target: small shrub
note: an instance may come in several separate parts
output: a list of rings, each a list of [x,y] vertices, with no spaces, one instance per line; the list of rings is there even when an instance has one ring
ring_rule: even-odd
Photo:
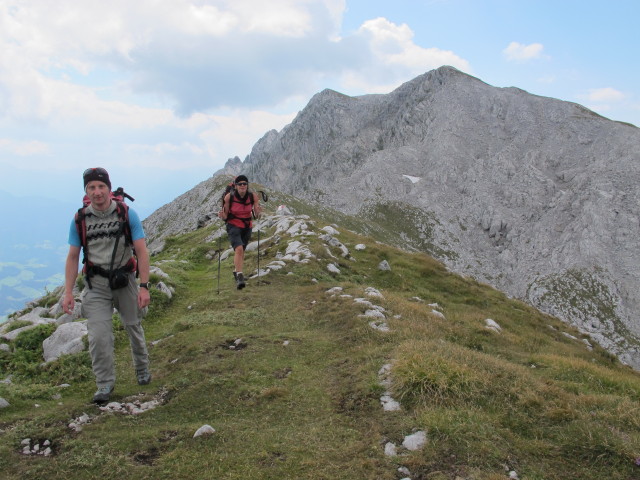
[[[148,318],[154,318],[162,313],[169,306],[171,302],[171,298],[166,295],[158,290],[152,288],[150,291],[151,301],[147,315]]]
[[[52,292],[46,291],[45,295],[39,299],[38,298],[37,306],[46,308],[51,306],[57,303],[59,299],[59,292]]]
[[[93,379],[91,359],[88,351],[83,351],[76,354],[70,355],[63,355],[58,359],[43,366],[43,373],[54,384],[79,382]]]
[[[15,350],[25,350],[42,353],[42,342],[54,332],[56,328],[55,324],[43,324],[35,327],[35,328],[21,332],[14,341]]]
[[[6,327],[6,331],[7,333],[32,324],[31,322],[22,320],[16,320],[9,322]]]

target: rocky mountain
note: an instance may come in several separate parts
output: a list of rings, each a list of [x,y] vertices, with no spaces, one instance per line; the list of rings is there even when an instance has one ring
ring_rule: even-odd
[[[257,142],[245,160],[231,159],[223,173],[245,172],[251,180],[303,199],[311,200],[396,231],[404,248],[426,251],[446,263],[454,271],[473,276],[579,327],[635,368],[640,368],[640,325],[636,320],[640,304],[640,237],[638,184],[640,179],[640,130],[635,126],[606,119],[578,104],[530,94],[517,88],[496,88],[451,67],[441,67],[407,82],[389,94],[351,97],[329,90],[321,91],[281,132],[271,131]]]

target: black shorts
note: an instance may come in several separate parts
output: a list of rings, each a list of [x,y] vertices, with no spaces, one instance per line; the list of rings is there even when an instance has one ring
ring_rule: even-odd
[[[231,245],[234,250],[239,246],[243,246],[245,249],[250,241],[252,232],[252,228],[241,228],[228,223],[227,222],[226,227],[229,239]]]

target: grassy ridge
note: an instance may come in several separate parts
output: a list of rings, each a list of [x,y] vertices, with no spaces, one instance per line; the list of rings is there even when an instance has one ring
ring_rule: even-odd
[[[144,323],[148,341],[158,341],[150,350],[154,378],[150,386],[140,387],[135,383],[126,336],[120,327],[117,334],[118,380],[113,400],[161,398],[164,404],[138,416],[102,414],[89,402],[94,388],[85,353],[63,359],[42,369],[36,366],[15,377],[11,385],[0,384],[0,395],[12,404],[0,412],[0,468],[5,478],[79,479],[84,478],[223,478],[398,479],[398,466],[407,466],[413,479],[503,479],[514,469],[521,479],[628,479],[640,476],[635,460],[640,454],[640,377],[597,346],[590,351],[579,333],[556,320],[477,282],[454,275],[427,255],[407,253],[342,230],[338,238],[349,248],[356,261],[341,258],[337,249],[328,249],[317,236],[305,237],[317,259],[305,264],[292,263],[239,291],[233,289],[230,258],[222,262],[219,296],[216,292],[218,264],[204,256],[217,245],[203,245],[213,226],[168,241],[164,251],[152,260],[169,274],[177,295],[168,303],[154,293],[154,307]],[[337,284],[354,297],[364,297],[364,287],[373,286],[386,298],[369,300],[385,308],[391,332],[383,334],[371,328],[353,299],[325,293]],[[428,444],[422,450],[395,457],[384,456],[385,442],[398,444],[416,429],[427,431]],[[383,412],[380,402],[379,368],[392,362],[392,395],[403,404],[400,412]],[[21,456],[21,439],[51,439],[53,457]],[[290,238],[283,234],[261,245],[261,267],[283,253]],[[66,425],[84,412],[95,417],[80,433],[73,433]],[[214,435],[192,439],[194,431],[205,423],[217,429]],[[58,389],[62,371],[74,379],[68,389]],[[503,327],[501,334],[484,328],[488,317]],[[256,253],[248,253],[246,271],[256,267]],[[342,273],[330,274],[325,267],[328,262],[336,263]],[[385,272],[376,267],[381,260],[387,260],[393,269]],[[431,312],[437,302],[445,318]],[[358,242],[368,245],[362,252],[353,248]],[[78,364],[78,374],[68,371],[72,363]],[[1,377],[11,372],[5,360]]]

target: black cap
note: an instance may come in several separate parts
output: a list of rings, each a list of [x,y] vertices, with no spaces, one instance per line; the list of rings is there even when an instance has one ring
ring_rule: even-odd
[[[109,189],[111,189],[111,184],[108,173],[105,169],[100,167],[90,168],[86,169],[83,174],[84,188],[86,189],[87,184],[91,181],[100,181],[108,185]]]

